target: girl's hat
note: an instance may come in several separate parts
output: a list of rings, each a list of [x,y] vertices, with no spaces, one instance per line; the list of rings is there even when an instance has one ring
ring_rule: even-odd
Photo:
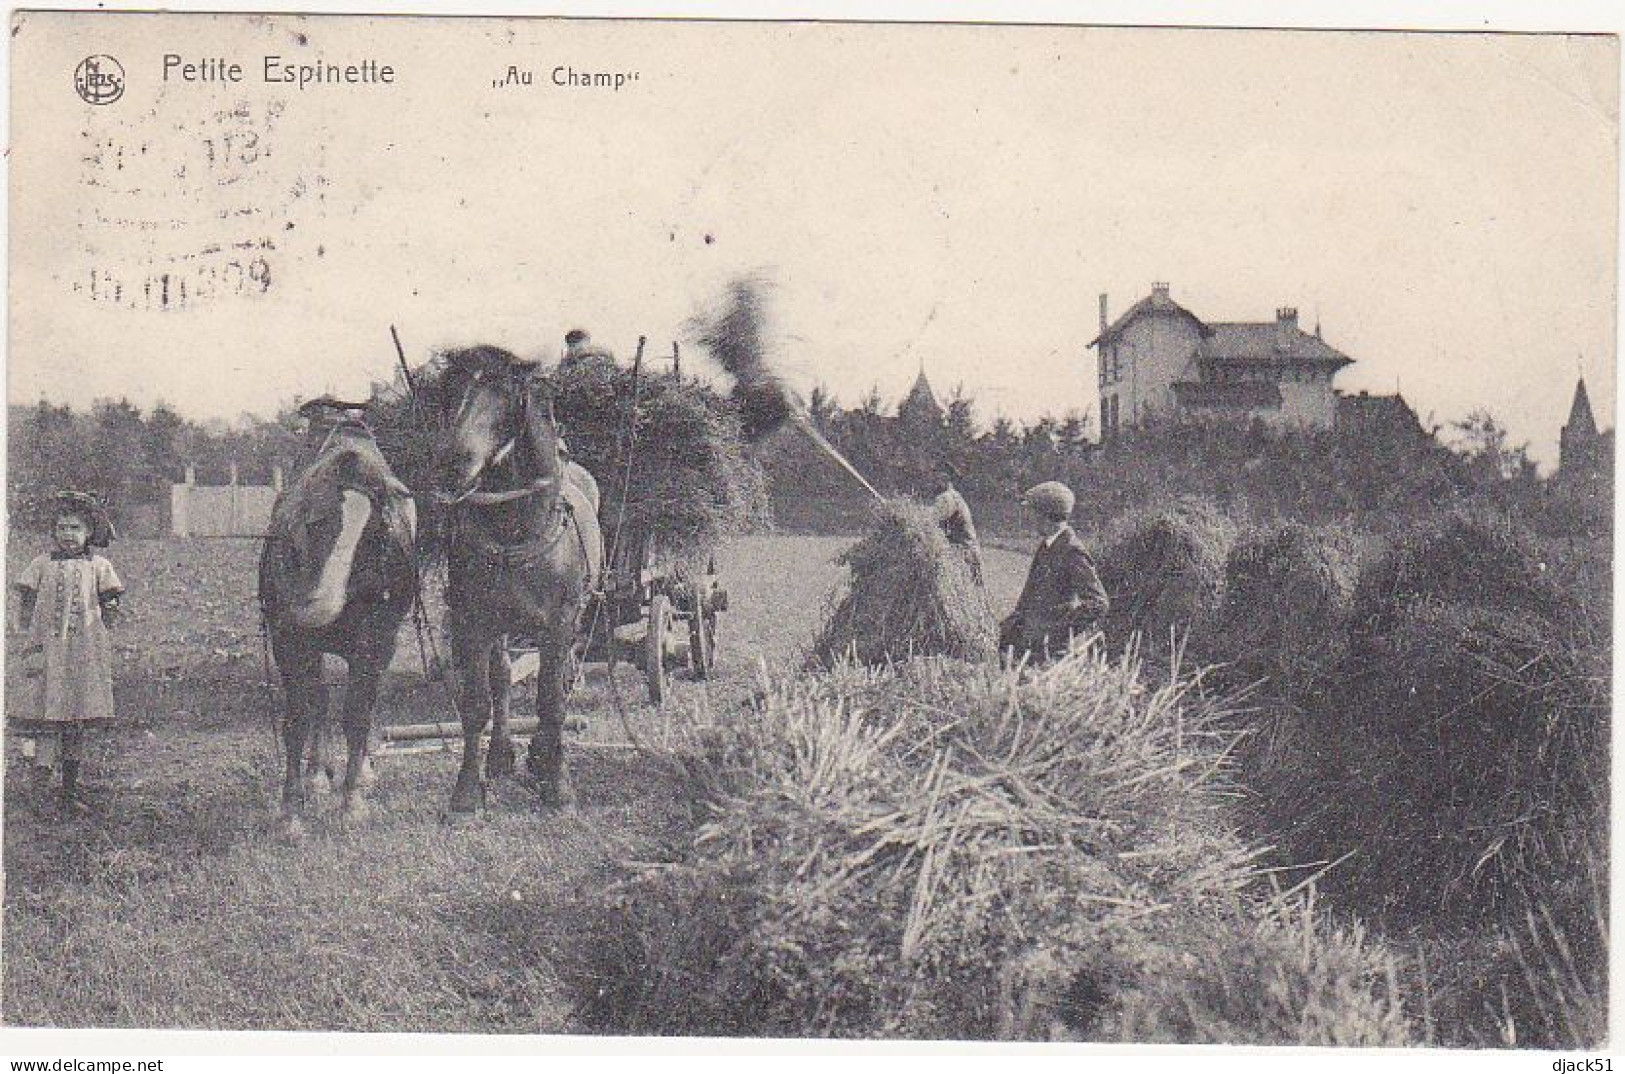
[[[93,547],[108,547],[116,537],[116,532],[103,502],[100,497],[90,493],[64,490],[55,494],[54,498],[58,515],[71,514],[83,518],[90,530],[89,545]]]

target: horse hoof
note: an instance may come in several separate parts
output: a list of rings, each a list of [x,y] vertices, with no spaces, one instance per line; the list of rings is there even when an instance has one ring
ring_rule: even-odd
[[[577,810],[577,800],[572,782],[568,777],[562,774],[554,779],[540,781],[538,787],[540,804],[543,809],[572,813]]]
[[[356,776],[356,785],[363,788],[375,785],[378,777],[370,756],[362,760]]]
[[[466,815],[476,813],[484,804],[485,795],[483,786],[460,784],[455,790],[451,800],[450,809],[452,813]]]
[[[490,745],[487,752],[485,769],[487,778],[495,779],[511,776],[515,769],[515,755],[511,742],[504,740],[493,740]]]
[[[278,834],[282,842],[292,845],[302,844],[307,835],[307,829],[302,819],[296,815],[285,815],[280,819]]]
[[[371,808],[366,801],[356,798],[345,803],[341,809],[340,820],[346,826],[358,826],[366,824],[371,818],[372,814]]]

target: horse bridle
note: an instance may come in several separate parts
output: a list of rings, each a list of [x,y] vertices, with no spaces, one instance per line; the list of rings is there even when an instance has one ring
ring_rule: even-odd
[[[531,426],[533,386],[541,380],[534,366],[517,373],[492,374],[488,369],[470,371],[471,386],[484,383],[492,376],[499,375],[512,382],[519,395],[519,431],[502,444],[482,465],[469,489],[454,497],[436,491],[433,498],[443,506],[491,506],[516,501],[555,489],[559,483],[555,477],[542,476],[517,489],[490,492],[478,490],[479,480],[493,467],[507,461],[517,449],[518,438]],[[556,428],[551,392],[547,397],[548,423]],[[465,389],[458,413],[467,405],[469,389]]]

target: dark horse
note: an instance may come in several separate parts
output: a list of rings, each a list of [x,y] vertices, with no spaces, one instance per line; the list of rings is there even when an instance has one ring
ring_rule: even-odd
[[[484,775],[491,779],[512,773],[515,756],[508,730],[509,675],[504,638],[511,632],[534,636],[539,654],[536,709],[540,724],[528,750],[527,763],[545,805],[567,805],[572,797],[562,744],[563,705],[584,611],[603,565],[603,548],[594,499],[573,473],[580,469],[561,460],[548,389],[535,367],[502,350],[484,346],[451,353],[440,386],[442,429],[432,461],[437,498],[450,507],[447,547],[449,612],[465,750],[451,802],[452,812],[473,812],[483,800],[479,742],[489,722],[491,734]]]
[[[291,829],[297,830],[306,800],[304,758],[307,742],[313,746],[312,772],[322,762],[320,744],[329,699],[322,675],[322,654],[334,654],[346,660],[348,672],[343,705],[343,724],[348,750],[341,800],[345,816],[357,819],[364,811],[358,788],[368,761],[371,721],[381,675],[394,655],[397,631],[416,598],[418,579],[415,551],[416,509],[410,491],[394,476],[367,428],[350,409],[340,410],[314,458],[276,500],[260,564],[259,593],[273,654],[284,685],[287,707],[283,730],[287,766],[281,806]],[[307,408],[314,424],[321,417]]]

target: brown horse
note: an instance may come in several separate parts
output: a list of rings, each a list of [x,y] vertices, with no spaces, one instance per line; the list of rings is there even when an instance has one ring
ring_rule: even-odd
[[[364,423],[352,417],[340,417],[310,463],[275,501],[260,564],[259,595],[275,661],[284,685],[286,712],[283,727],[286,768],[281,810],[291,830],[298,831],[307,797],[305,776],[322,764],[320,744],[329,699],[322,675],[322,654],[336,654],[348,664],[342,718],[348,752],[341,804],[346,817],[356,819],[366,811],[359,792],[368,757],[372,715],[381,674],[394,655],[398,628],[413,604],[419,584],[415,551],[416,509],[410,491],[394,476]],[[304,770],[306,744],[314,748],[310,772]]]
[[[450,809],[470,813],[484,800],[479,745],[488,723],[492,731],[483,777],[496,778],[513,772],[514,754],[508,729],[509,677],[504,641],[510,632],[534,636],[539,654],[536,709],[540,724],[527,753],[527,768],[537,780],[543,805],[566,805],[573,799],[562,744],[563,707],[571,661],[586,607],[603,565],[603,547],[594,500],[560,457],[550,398],[535,366],[495,347],[478,347],[451,353],[439,389],[442,426],[433,461],[436,496],[451,509],[447,547],[449,611],[464,750]]]

